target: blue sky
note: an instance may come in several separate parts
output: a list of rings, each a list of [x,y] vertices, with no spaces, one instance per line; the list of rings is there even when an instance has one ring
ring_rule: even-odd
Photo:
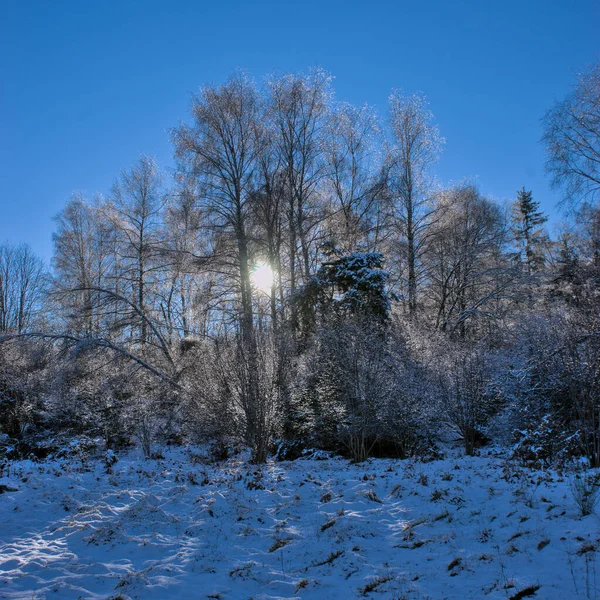
[[[190,94],[206,83],[220,83],[239,66],[258,79],[271,72],[297,71],[320,65],[334,75],[338,100],[372,104],[384,116],[391,88],[425,92],[447,143],[436,172],[442,183],[472,178],[483,192],[501,200],[511,198],[522,185],[532,190],[544,210],[556,219],[559,194],[550,189],[543,168],[540,119],[555,100],[565,96],[581,68],[600,59],[600,1],[582,0],[572,3],[553,1],[452,1],[406,2],[393,0],[364,2],[322,0],[246,2],[106,0],[102,2],[62,0],[44,2],[4,0],[0,28],[0,242],[28,242],[40,256],[51,258],[53,219],[73,191],[107,192],[117,174],[144,153],[153,154],[164,167],[172,166],[172,151],[167,130],[188,117]]]

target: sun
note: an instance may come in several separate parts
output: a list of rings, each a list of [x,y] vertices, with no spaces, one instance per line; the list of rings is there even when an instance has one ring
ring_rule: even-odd
[[[268,293],[271,291],[273,280],[273,271],[266,263],[257,263],[254,267],[251,276],[252,282],[254,287],[259,290]]]

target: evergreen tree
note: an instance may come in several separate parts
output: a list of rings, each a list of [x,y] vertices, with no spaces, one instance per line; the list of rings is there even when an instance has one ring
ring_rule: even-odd
[[[351,316],[383,322],[387,321],[391,307],[391,299],[387,292],[386,285],[390,276],[383,268],[384,257],[381,253],[373,252],[365,253],[355,252],[322,264],[318,271],[296,296],[295,301],[297,305],[305,333],[314,332],[317,311],[325,320],[340,317],[344,320]]]
[[[517,197],[513,204],[512,217],[512,229],[518,249],[515,255],[515,259],[525,266],[528,276],[539,270],[543,267],[544,261],[542,246],[546,236],[542,226],[547,221],[547,217],[539,210],[539,202],[533,200],[532,193],[523,187],[517,193]]]

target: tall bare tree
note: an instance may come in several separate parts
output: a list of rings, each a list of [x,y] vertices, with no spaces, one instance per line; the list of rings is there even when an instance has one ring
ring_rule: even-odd
[[[600,198],[600,63],[596,63],[592,68],[580,75],[578,83],[567,97],[547,112],[543,120],[544,132],[542,140],[545,144],[548,157],[546,167],[552,178],[553,186],[564,188],[564,201],[570,204],[576,204],[583,200],[595,204]]]
[[[44,266],[42,261],[34,255],[30,247],[24,244],[17,247],[6,244],[0,247],[0,333],[21,333],[28,329],[32,324],[40,307],[44,285]]]
[[[216,230],[230,239],[233,249],[231,256],[239,301],[239,316],[240,342],[239,349],[241,381],[239,396],[245,418],[246,438],[252,448],[255,460],[261,462],[265,460],[269,440],[270,416],[261,396],[259,374],[259,358],[254,322],[249,229],[252,204],[255,198],[260,157],[265,145],[261,122],[263,117],[259,97],[253,84],[245,75],[238,73],[221,86],[203,88],[193,100],[192,107],[194,121],[192,126],[182,125],[173,132],[177,155],[190,176],[202,182],[206,195],[201,199]]]
[[[425,233],[431,221],[433,210],[429,187],[429,169],[437,158],[443,143],[423,95],[406,96],[395,90],[390,96],[391,124],[392,141],[388,148],[387,169],[387,182],[391,203],[394,227],[405,242],[406,252],[408,304],[410,314],[414,315],[417,309],[417,301],[419,273],[419,261],[426,239]]]
[[[101,299],[94,293],[92,288],[108,288],[113,286],[111,282],[114,263],[115,250],[113,230],[106,221],[101,211],[101,199],[91,203],[80,193],[75,193],[64,208],[55,218],[57,229],[53,236],[54,246],[53,266],[55,270],[54,287],[57,301],[67,310],[65,316],[70,330],[80,335],[88,337],[99,334],[103,324],[103,309]]]
[[[110,203],[106,208],[106,212],[115,231],[119,256],[120,279],[128,285],[131,299],[143,314],[147,314],[153,306],[149,297],[151,293],[151,281],[163,266],[156,260],[160,249],[159,236],[161,215],[165,202],[161,187],[162,179],[155,161],[151,157],[144,156],[128,170],[124,170],[113,186]],[[133,340],[145,345],[148,340],[148,325],[146,319],[139,319],[139,338]]]
[[[289,267],[289,294],[294,295],[299,281],[307,279],[311,269],[311,253],[310,238],[311,232],[320,221],[316,214],[318,186],[323,176],[322,139],[331,93],[330,85],[331,77],[322,70],[315,70],[307,75],[286,75],[269,80],[269,116],[277,133],[276,141],[284,175],[287,209]]]
[[[369,106],[356,107],[345,102],[335,106],[329,118],[324,144],[325,174],[326,187],[332,200],[332,216],[329,220],[334,245],[344,252],[356,251],[361,245],[363,249],[373,250],[378,246],[379,202],[382,190],[381,164],[377,144],[379,129],[374,111]]]
[[[475,322],[483,317],[491,318],[500,316],[497,301],[510,298],[511,287],[515,280],[515,269],[509,260],[506,246],[508,241],[506,222],[498,206],[484,197],[473,186],[464,186],[438,194],[437,221],[432,228],[426,256],[429,266],[429,296],[433,304],[436,327],[444,331],[457,332],[464,337],[467,331],[467,324]]]

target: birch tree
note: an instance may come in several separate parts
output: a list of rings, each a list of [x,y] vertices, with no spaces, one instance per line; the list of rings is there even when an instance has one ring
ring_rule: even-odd
[[[289,288],[290,295],[294,296],[299,282],[306,281],[311,270],[311,250],[310,237],[312,231],[321,220],[317,215],[318,187],[323,177],[322,140],[331,93],[330,85],[331,77],[322,70],[315,70],[307,75],[288,74],[268,81],[269,101],[269,117],[277,133],[276,142],[284,176],[286,197],[285,201],[288,232]],[[293,329],[296,320],[292,310]]]
[[[31,326],[40,308],[44,286],[44,267],[42,261],[34,255],[30,247],[24,244],[17,246],[6,244],[0,247],[0,333],[14,332],[20,334]]]
[[[548,158],[546,167],[551,176],[554,187],[563,189],[565,203],[575,205],[583,201],[594,204],[600,199],[600,63],[596,63],[592,68],[580,75],[577,84],[564,100],[556,103],[546,114],[543,120],[544,134],[542,140],[545,145]]]
[[[55,294],[68,327],[74,333],[88,337],[99,335],[106,324],[102,301],[91,288],[113,288],[115,248],[114,233],[101,211],[101,201],[89,202],[82,193],[75,193],[64,208],[55,218],[57,229],[53,236],[54,248],[53,264],[56,276],[53,281]]]
[[[240,336],[238,369],[240,384],[237,396],[245,417],[245,437],[253,451],[254,461],[261,462],[265,461],[270,434],[272,413],[261,391],[259,376],[259,356],[253,316],[253,290],[251,278],[252,260],[249,235],[250,213],[256,189],[260,156],[265,144],[261,126],[261,104],[254,85],[245,75],[238,73],[221,86],[204,88],[192,100],[193,125],[182,125],[173,132],[177,155],[189,175],[202,182],[206,195],[201,199],[216,228],[229,237],[234,248],[231,257],[239,302],[239,328]]]
[[[356,251],[361,247],[368,250],[374,250],[379,242],[380,200],[382,189],[380,154],[377,146],[379,127],[373,110],[369,106],[356,107],[348,103],[341,103],[335,107],[329,118],[324,144],[325,174],[326,187],[332,203],[331,207],[330,228],[334,244],[343,254]]]
[[[128,286],[131,299],[143,314],[147,315],[154,306],[151,298],[152,290],[152,282],[162,266],[157,259],[159,244],[159,230],[164,202],[161,186],[161,176],[155,161],[151,157],[144,156],[128,170],[124,170],[114,184],[111,193],[111,203],[106,207],[106,212],[115,231],[119,256],[120,278]],[[148,342],[148,325],[146,319],[140,319],[138,323],[138,335],[131,340],[139,343],[143,346]]]
[[[414,316],[418,305],[419,262],[425,246],[427,229],[432,220],[433,210],[429,188],[430,178],[429,169],[436,160],[441,150],[443,141],[433,120],[433,115],[428,109],[425,97],[418,94],[406,96],[395,90],[390,97],[390,115],[391,141],[388,149],[387,166],[387,185],[390,198],[393,223],[393,227],[405,245],[407,275],[408,305],[410,315]]]

